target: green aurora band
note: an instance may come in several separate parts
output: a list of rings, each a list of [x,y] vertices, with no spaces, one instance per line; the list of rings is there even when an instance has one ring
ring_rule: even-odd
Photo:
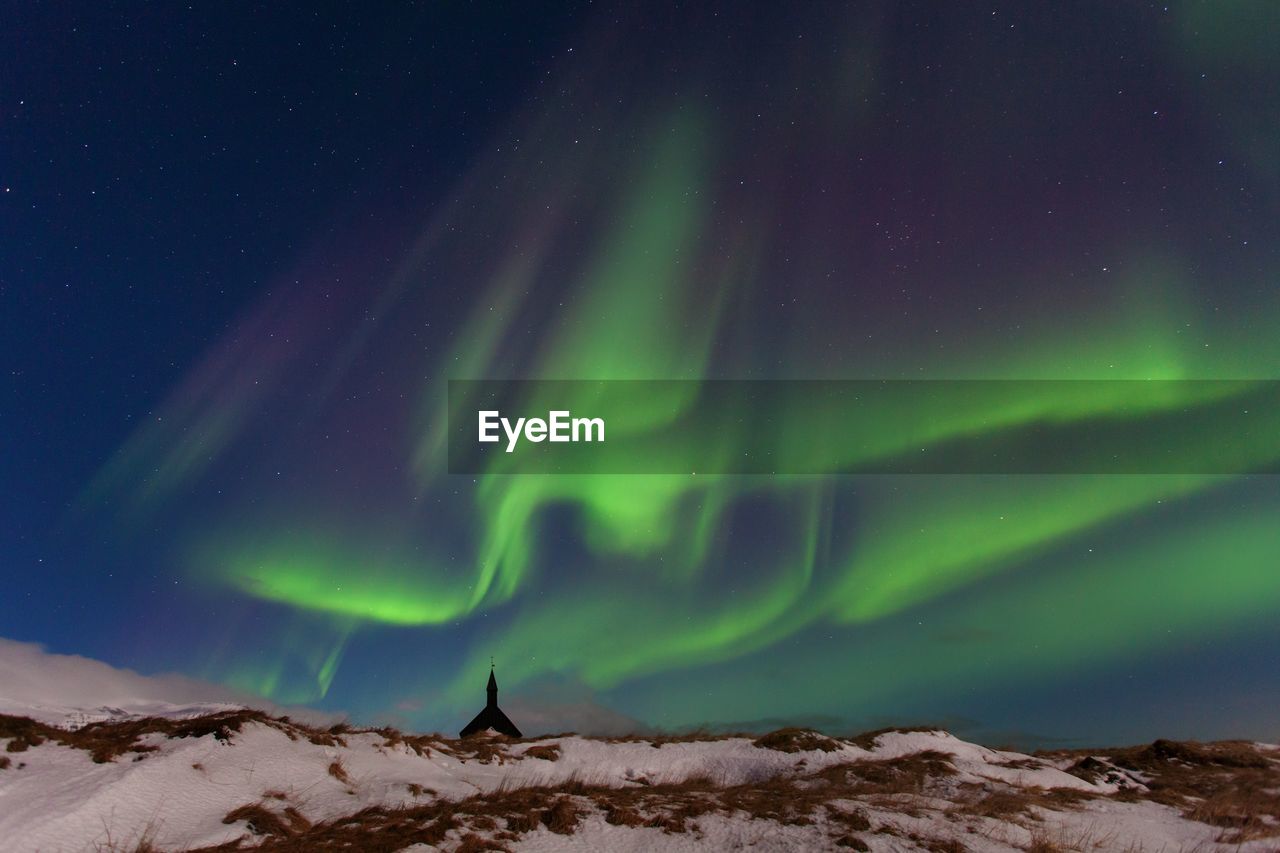
[[[1275,497],[1187,522],[1188,507],[1254,483],[1257,478],[1209,474],[961,476],[514,475],[501,458],[476,479],[447,473],[445,386],[447,379],[682,379],[669,398],[627,397],[625,384],[606,386],[615,435],[662,435],[674,454],[714,467],[750,442],[746,427],[719,433],[714,444],[684,445],[667,431],[695,402],[700,380],[738,375],[772,378],[1276,379],[1280,373],[1280,324],[1280,300],[1262,286],[1249,323],[1200,311],[1186,261],[1156,239],[1126,245],[1126,260],[1089,310],[1063,301],[1022,317],[999,337],[949,330],[927,348],[905,339],[902,359],[879,340],[841,340],[826,358],[804,323],[776,323],[785,356],[778,364],[753,364],[751,330],[759,330],[772,220],[767,196],[727,216],[719,211],[732,142],[713,114],[691,99],[609,116],[643,141],[623,155],[599,147],[568,163],[552,155],[570,143],[554,120],[563,103],[521,119],[526,152],[481,163],[369,309],[390,344],[363,325],[332,351],[323,388],[337,387],[362,356],[386,359],[411,350],[395,315],[416,315],[414,281],[445,270],[477,281],[472,313],[407,384],[416,408],[393,449],[412,510],[388,533],[367,527],[361,514],[284,501],[250,522],[237,515],[189,538],[184,555],[195,578],[226,593],[268,603],[294,615],[273,641],[311,681],[289,682],[284,661],[227,652],[207,673],[278,701],[314,701],[329,692],[348,645],[372,630],[435,631],[485,617],[435,702],[449,713],[473,702],[477,672],[494,656],[507,690],[554,675],[606,692],[698,668],[727,706],[749,693],[762,716],[809,713],[820,699],[805,688],[817,664],[791,661],[786,650],[823,632],[847,648],[882,650],[848,655],[842,677],[860,686],[844,703],[883,701],[922,685],[998,684],[1044,668],[1102,666],[1158,650],[1169,635],[1205,634],[1255,624],[1280,605]],[[1017,398],[956,397],[907,419],[860,420],[856,440],[812,441],[802,419],[773,412],[779,450],[827,472],[939,439],[979,436],[1046,421],[1089,423],[1123,411],[1139,425],[1162,418],[1207,430],[1198,414],[1240,391],[1154,382],[1142,397],[1111,397],[1048,381]],[[139,512],[187,485],[250,428],[256,401],[289,382],[314,334],[298,329],[296,348],[268,360],[255,351],[211,363],[168,407],[174,417],[140,431],[96,481],[92,493],[131,492]],[[677,727],[706,718],[696,677],[632,704],[645,719]],[[934,643],[903,616],[948,605],[935,630],[988,626],[995,637],[976,658],[970,645]],[[1270,421],[1232,450],[1241,466],[1260,468],[1280,461]],[[770,545],[747,549],[738,539],[745,513],[767,514]],[[789,670],[782,689],[763,695],[744,673],[763,664]],[[589,411],[599,398],[527,400],[529,409]],[[462,234],[509,234],[515,249],[476,261],[485,241]],[[508,171],[522,176],[524,190],[499,200],[485,193]],[[1101,555],[1083,545],[1128,526],[1135,532]],[[544,305],[535,300],[548,276],[565,282],[562,296]],[[564,242],[588,245],[580,265],[558,262]],[[246,364],[265,360],[276,366],[248,384]],[[589,229],[569,198],[592,198]],[[825,305],[801,307],[820,328]],[[573,548],[548,548],[550,527]],[[590,181],[599,174],[626,175],[604,187]],[[1056,281],[1023,282],[1052,292]]]

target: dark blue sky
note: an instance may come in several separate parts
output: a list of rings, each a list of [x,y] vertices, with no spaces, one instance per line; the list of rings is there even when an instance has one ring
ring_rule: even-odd
[[[81,611],[100,595],[70,581],[58,525],[92,475],[267,284],[303,251],[355,221],[381,231],[391,246],[407,237],[425,209],[450,191],[500,124],[533,92],[580,23],[583,4],[566,2],[541,10],[527,4],[323,4],[323,8],[289,9],[218,4],[34,3],[9,8],[0,53],[4,121],[0,127],[0,222],[0,353],[4,366],[0,508],[4,570],[45,605],[33,610],[21,595],[3,598],[7,635],[73,644],[77,631],[62,614]]]

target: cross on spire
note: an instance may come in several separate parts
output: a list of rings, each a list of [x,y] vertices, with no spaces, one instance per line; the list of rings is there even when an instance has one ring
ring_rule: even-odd
[[[466,737],[470,735],[488,730],[492,730],[509,737],[522,737],[521,732],[499,708],[497,702],[498,688],[494,668],[494,659],[491,655],[491,670],[486,689],[487,697],[486,707],[460,732],[460,737]]]

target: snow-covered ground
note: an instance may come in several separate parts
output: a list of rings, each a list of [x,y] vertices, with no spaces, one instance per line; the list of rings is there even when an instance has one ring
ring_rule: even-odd
[[[176,704],[158,701],[138,700],[123,703],[123,707],[114,705],[105,705],[94,707],[84,707],[50,704],[28,704],[13,702],[0,697],[0,714],[26,717],[62,728],[75,729],[97,722],[117,722],[147,718],[183,719],[235,710],[244,706],[228,703]]]
[[[1185,807],[1153,801],[1151,775],[1101,753],[1081,771],[1081,754],[1039,757],[993,750],[935,731],[890,731],[873,738],[835,740],[797,732],[774,737],[611,741],[570,736],[527,741],[487,740],[464,742],[389,732],[316,729],[225,706],[155,706],[138,709],[8,708],[0,711],[78,730],[65,736],[7,718],[0,726],[0,849],[7,851],[135,850],[144,842],[159,850],[188,850],[234,843],[318,850],[363,838],[383,849],[439,849],[579,850],[583,851],[868,849],[875,850],[1277,850],[1280,836],[1266,832],[1275,816],[1257,815],[1241,843],[1229,843],[1234,827],[1191,820]],[[1257,744],[1243,766],[1280,786],[1280,750]],[[1171,755],[1180,774],[1196,761]],[[377,807],[341,828],[332,822]],[[138,711],[161,722],[139,722]]]

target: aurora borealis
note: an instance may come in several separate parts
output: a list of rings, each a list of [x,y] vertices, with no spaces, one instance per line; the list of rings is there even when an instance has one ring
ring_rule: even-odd
[[[552,721],[619,717],[662,728],[813,723],[840,730],[947,720],[987,736],[1100,742],[1161,737],[1274,736],[1280,630],[1280,478],[1280,423],[1257,389],[1280,377],[1280,101],[1280,10],[1263,1],[994,5],[881,2],[752,8],[736,3],[531,11],[387,7],[243,18],[230,8],[28,17],[27,29],[51,34],[6,63],[4,347],[10,375],[0,424],[9,435],[0,634],[148,672],[175,670],[275,700],[447,731],[472,715],[492,656],[513,718],[525,707]],[[498,455],[473,474],[450,473],[447,389],[455,380],[611,380],[534,386],[530,411],[609,409],[609,431],[672,461],[658,473],[519,474]],[[1117,424],[1113,448],[1156,458],[1191,446],[1187,465],[1158,473],[1059,474],[845,474],[862,461],[912,453],[922,442],[981,441],[1048,422],[1069,427]],[[932,402],[835,430],[833,413],[750,405],[707,435],[680,426],[717,380],[874,380],[1026,380],[1000,385],[950,383]],[[763,441],[780,457],[779,474],[723,473]],[[80,58],[70,69],[53,65],[51,44]]]

